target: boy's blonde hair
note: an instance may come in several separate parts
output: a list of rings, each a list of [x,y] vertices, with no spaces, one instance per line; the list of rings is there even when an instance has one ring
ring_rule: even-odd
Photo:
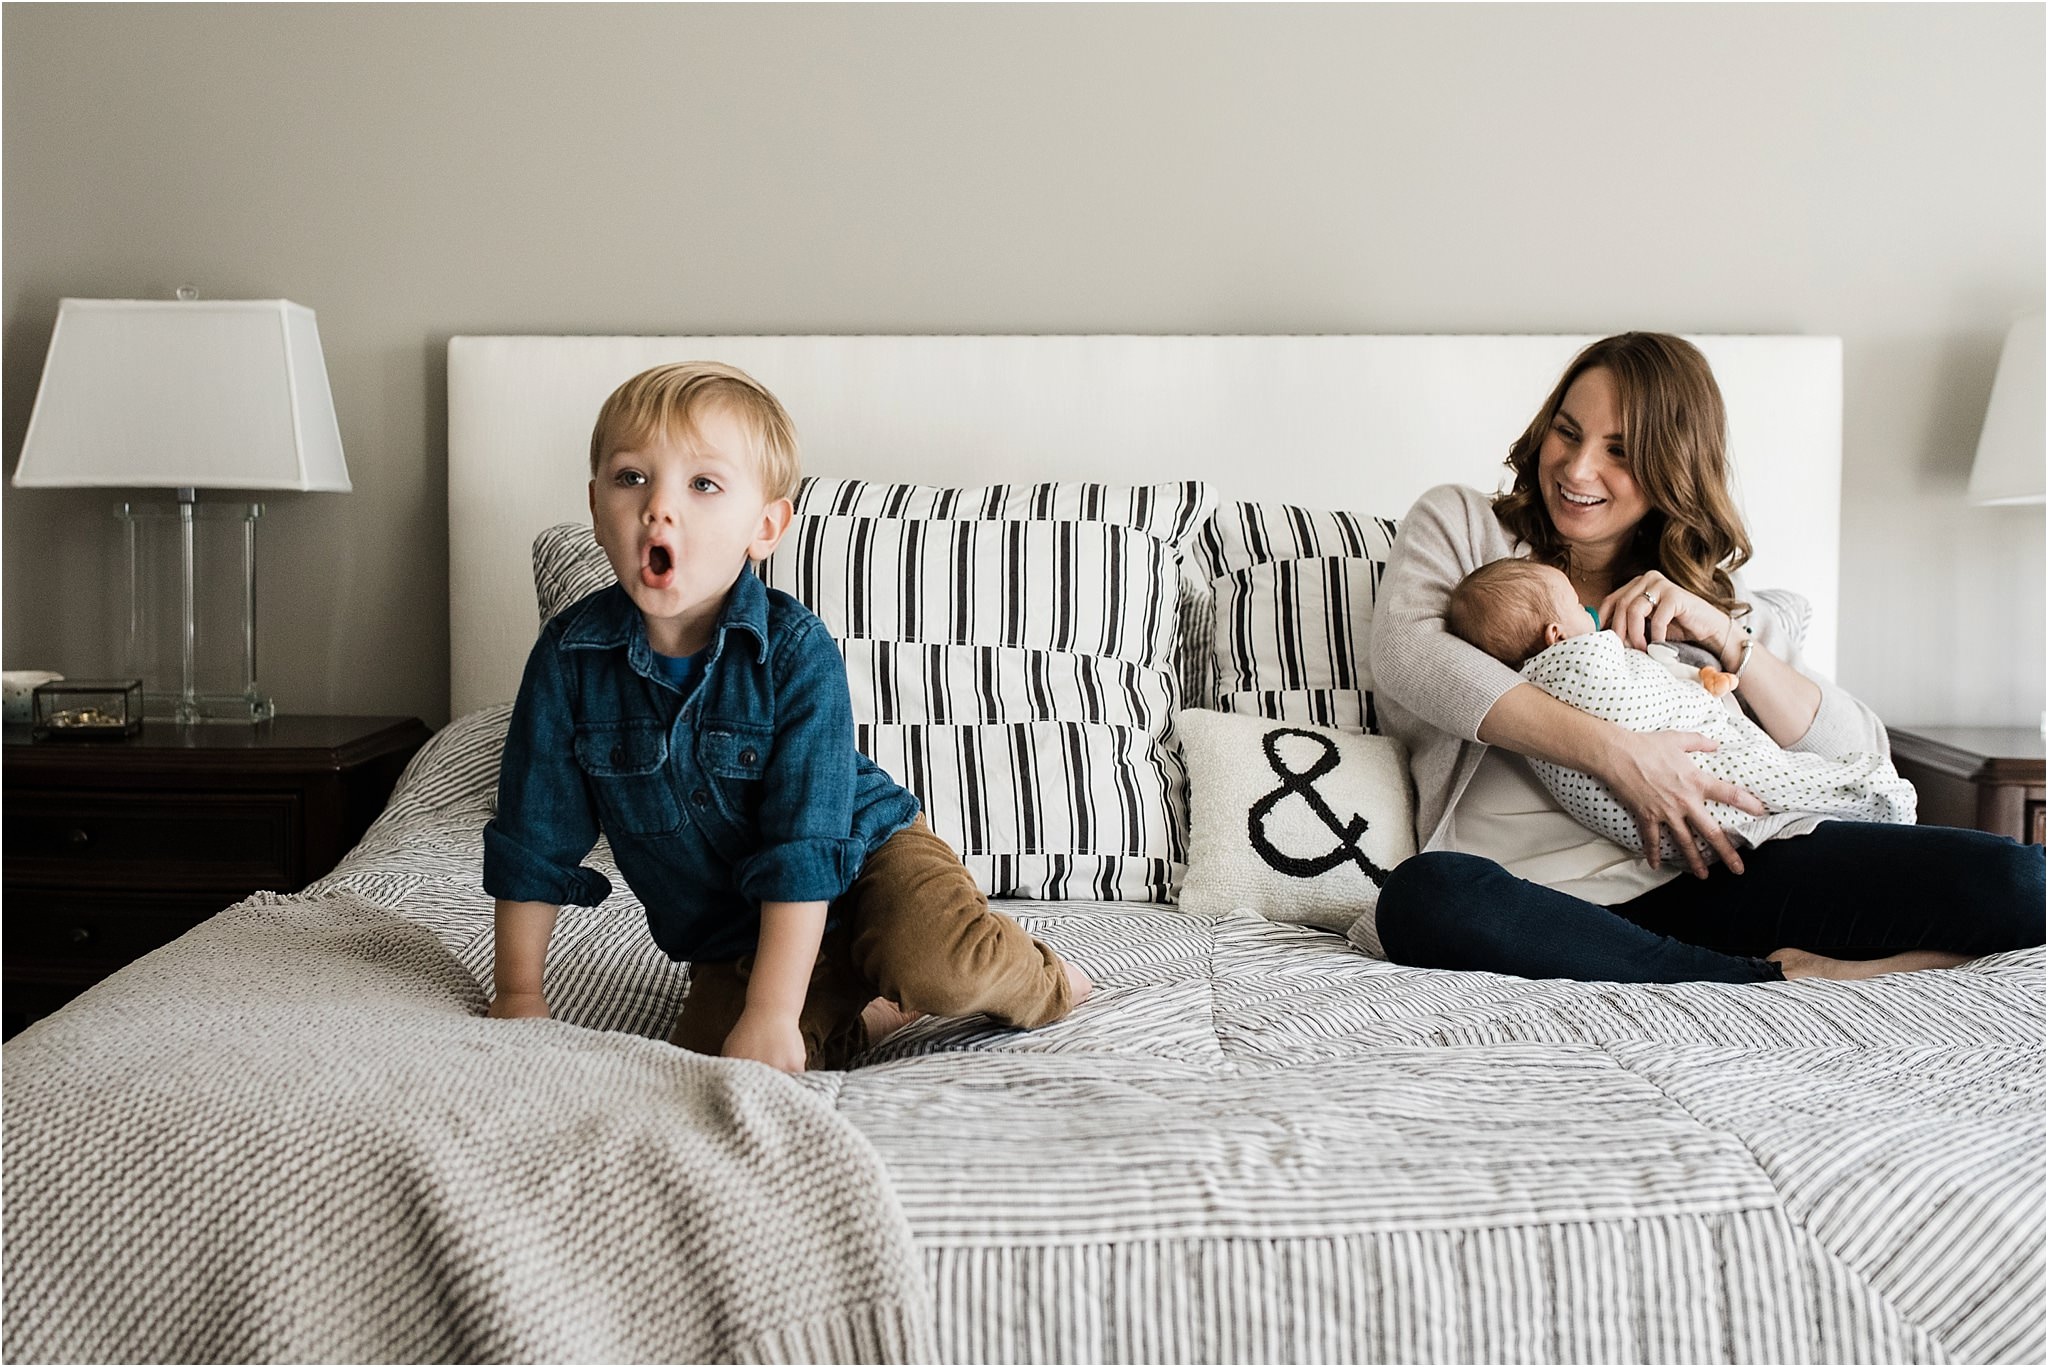
[[[605,459],[618,451],[638,449],[651,439],[681,440],[694,436],[696,416],[710,408],[722,407],[736,417],[752,438],[757,472],[769,500],[794,498],[801,479],[801,460],[794,424],[776,397],[762,384],[735,367],[707,360],[656,366],[627,380],[606,399],[593,428],[590,452],[591,477],[595,479]]]
[[[1551,601],[1543,586],[1543,568],[1533,560],[1505,558],[1478,567],[1452,589],[1445,616],[1452,633],[1502,662],[1517,668],[1546,647],[1545,632],[1551,613]]]

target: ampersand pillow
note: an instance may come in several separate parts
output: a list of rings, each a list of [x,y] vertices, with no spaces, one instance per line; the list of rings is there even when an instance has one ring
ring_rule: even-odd
[[[1269,919],[1343,932],[1376,905],[1387,871],[1415,853],[1413,803],[1404,748],[1396,739],[1251,716],[1188,708],[1175,716],[1190,785],[1191,846],[1178,902],[1185,911],[1214,915],[1247,908]]]

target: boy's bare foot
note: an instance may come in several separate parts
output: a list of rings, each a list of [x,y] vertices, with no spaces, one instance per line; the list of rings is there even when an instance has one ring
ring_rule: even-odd
[[[876,1046],[907,1025],[921,1018],[924,1013],[908,1011],[892,1001],[878,996],[862,1010],[862,1021],[867,1033],[868,1047]]]
[[[1838,960],[1788,947],[1767,957],[1778,964],[1787,980],[1810,977],[1844,980],[1862,980],[1890,973],[1953,967],[1968,961],[1971,956],[1941,951],[1912,951],[1873,960]]]
[[[1086,974],[1072,962],[1063,959],[1062,964],[1070,989],[1070,1006],[1078,1006],[1091,995],[1093,984]]]

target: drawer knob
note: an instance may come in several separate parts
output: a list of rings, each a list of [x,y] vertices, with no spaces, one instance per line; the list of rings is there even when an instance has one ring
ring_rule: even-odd
[[[65,840],[68,845],[75,848],[81,848],[91,843],[91,834],[83,828],[72,828],[66,832]]]
[[[82,945],[90,942],[93,937],[91,929],[83,926],[74,926],[70,928],[68,937],[72,943]]]

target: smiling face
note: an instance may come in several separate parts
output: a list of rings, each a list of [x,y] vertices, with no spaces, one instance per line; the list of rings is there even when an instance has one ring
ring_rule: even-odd
[[[1569,387],[1538,452],[1537,471],[1542,501],[1559,536],[1572,548],[1574,563],[1601,569],[1613,562],[1651,506],[1633,475],[1624,439],[1620,397],[1612,372],[1601,366],[1584,370]]]
[[[708,645],[726,595],[750,559],[763,559],[775,549],[792,518],[790,500],[770,497],[764,491],[753,441],[746,427],[724,405],[705,405],[685,428],[671,436],[653,435],[633,449],[615,451],[601,461],[589,488],[594,532],[622,586],[643,614],[651,647],[666,655],[692,655]]]

